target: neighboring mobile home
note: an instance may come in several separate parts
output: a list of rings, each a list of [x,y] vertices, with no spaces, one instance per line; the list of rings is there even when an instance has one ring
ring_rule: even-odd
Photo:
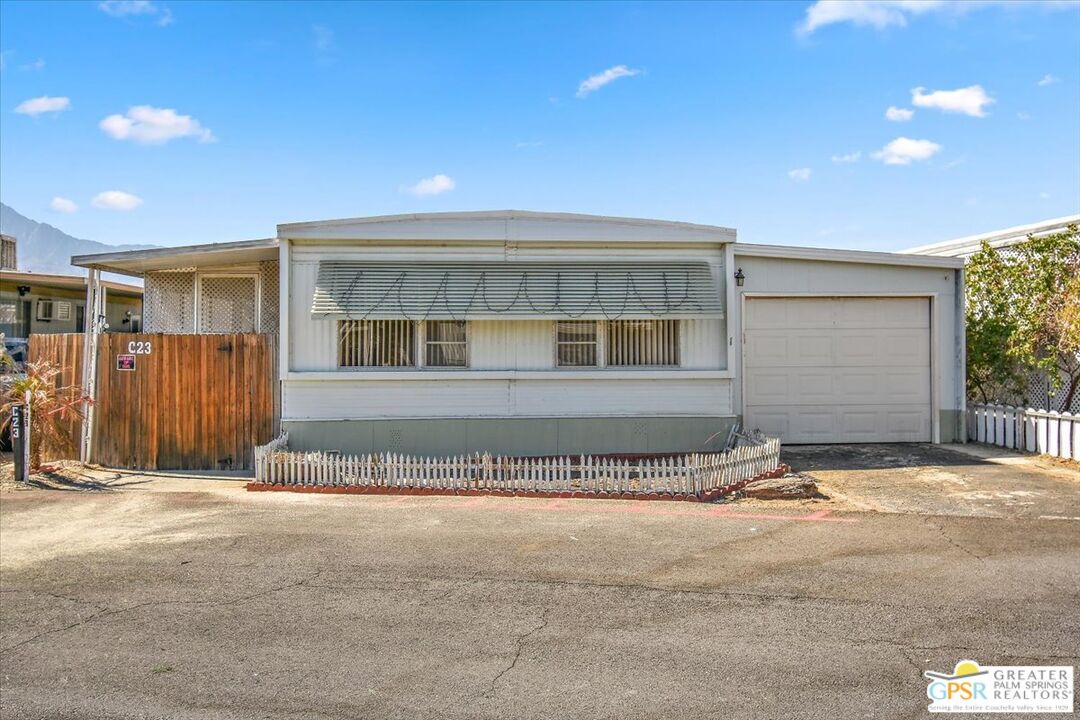
[[[0,274],[0,332],[9,351],[16,360],[24,360],[28,340],[31,335],[82,332],[86,322],[85,312],[87,278],[82,276],[48,274],[2,270]],[[102,330],[118,332],[139,332],[141,325],[142,303],[142,288],[124,283],[102,282],[106,292],[106,303],[103,321],[108,327]]]
[[[144,277],[146,332],[263,332],[280,334],[281,425],[294,448],[364,452],[541,454],[680,451],[718,447],[736,421],[793,442],[948,442],[963,439],[963,361],[962,262],[951,258],[740,244],[733,229],[676,222],[522,211],[500,211],[389,216],[279,225],[276,239],[73,257],[76,265]]]
[[[1080,213],[1068,216],[1051,219],[908,249],[904,253],[929,256],[961,258],[966,262],[986,244],[997,250],[1006,258],[1016,252],[1015,247],[1027,241],[1031,238],[1067,232],[1070,227],[1080,226]],[[1046,373],[1036,371],[1028,374],[1026,391],[1017,394],[1000,387],[991,400],[1006,405],[1033,407],[1047,411],[1080,414],[1080,393],[1075,394],[1069,402],[1069,376],[1062,371],[1062,381],[1054,387]]]

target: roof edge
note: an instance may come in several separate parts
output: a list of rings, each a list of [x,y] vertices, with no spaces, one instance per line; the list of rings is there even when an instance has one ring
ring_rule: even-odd
[[[1080,214],[1070,215],[992,231],[914,247],[898,251],[903,254],[922,254],[933,255],[960,254],[978,249],[984,240],[993,246],[1008,244],[1013,240],[1021,240],[1032,234],[1038,235],[1047,234],[1063,229],[1072,224],[1080,224]]]
[[[728,227],[667,220],[573,213],[532,211],[507,209],[507,210],[415,213],[383,215],[287,223],[277,225],[279,238],[293,230],[308,230],[320,228],[331,228],[352,224],[369,224],[433,220],[437,221],[456,220],[466,221],[489,220],[541,220],[555,222],[595,222],[650,227],[675,228],[734,236],[737,230]]]
[[[810,247],[767,245],[748,243],[737,243],[734,247],[735,255],[856,263],[960,269],[964,266],[963,259],[957,258],[857,250],[816,248]]]

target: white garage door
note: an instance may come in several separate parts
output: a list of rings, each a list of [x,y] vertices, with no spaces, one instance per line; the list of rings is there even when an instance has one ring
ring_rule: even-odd
[[[921,442],[931,441],[930,303],[927,298],[747,298],[745,321],[746,427],[758,429],[792,443]]]

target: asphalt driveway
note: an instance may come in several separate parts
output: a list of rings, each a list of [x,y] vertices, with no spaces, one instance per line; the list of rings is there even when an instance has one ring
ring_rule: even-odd
[[[882,512],[1007,518],[1080,519],[1080,463],[1026,455],[988,446],[973,445],[879,444],[875,445],[825,445],[784,447],[782,457],[795,470],[814,478],[820,489],[841,507]]]
[[[14,718],[386,718],[923,717],[927,702],[922,671],[949,669],[962,657],[995,664],[1075,664],[1080,658],[1080,522],[1031,518],[834,512],[835,502],[724,506],[616,501],[349,496],[245,493],[240,482],[174,478],[121,478],[112,491],[6,491],[0,498],[0,716]]]

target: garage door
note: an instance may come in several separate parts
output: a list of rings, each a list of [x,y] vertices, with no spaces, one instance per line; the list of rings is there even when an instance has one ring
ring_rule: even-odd
[[[931,441],[930,302],[927,298],[747,298],[745,320],[746,428],[758,428],[791,443],[920,442]]]

